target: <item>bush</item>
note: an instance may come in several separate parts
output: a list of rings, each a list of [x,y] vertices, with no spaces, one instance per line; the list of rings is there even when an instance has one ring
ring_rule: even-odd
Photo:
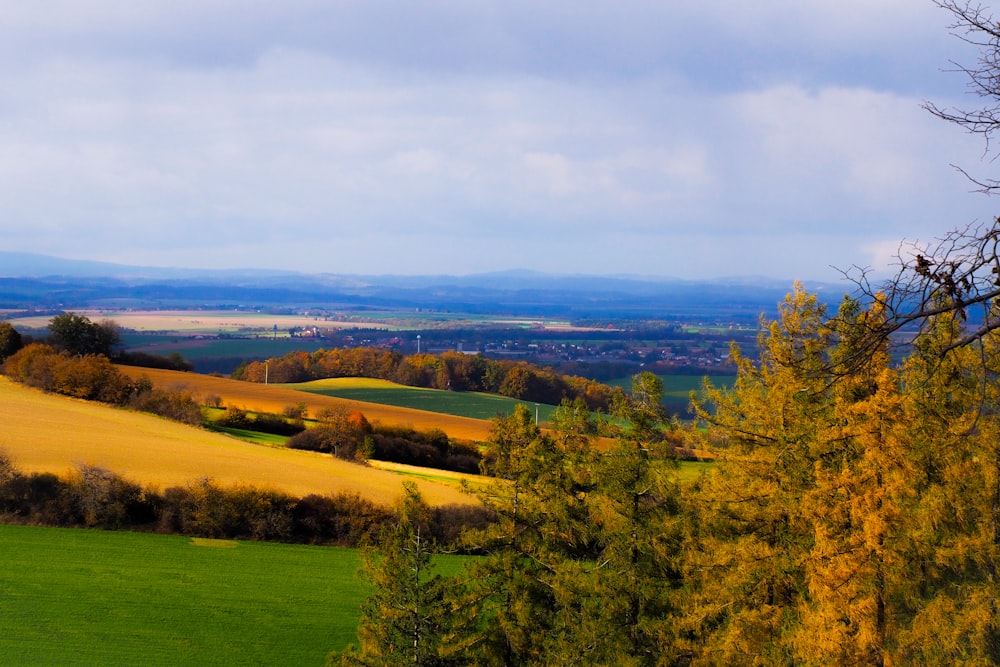
[[[283,541],[291,538],[292,508],[296,499],[280,492],[248,486],[224,488],[206,479],[184,487],[171,487],[164,492],[158,525],[161,532],[186,534],[200,537]]]
[[[66,486],[59,477],[51,473],[34,473],[27,475],[16,472],[0,488],[0,504],[7,520],[14,520],[25,523],[57,526],[72,525],[70,518],[72,514],[64,504],[64,491]]]
[[[445,433],[437,429],[425,432],[419,432],[406,427],[378,427],[372,435],[373,451],[371,457],[375,459],[467,473],[478,473],[481,456],[478,449],[451,442]]]
[[[133,396],[128,405],[133,409],[158,415],[176,421],[196,426],[202,424],[203,419],[201,409],[198,403],[191,394],[181,391],[171,391],[152,388],[147,391],[138,392]]]
[[[136,392],[136,386],[105,357],[100,355],[72,356],[66,353],[57,353],[52,347],[42,344],[30,344],[5,360],[3,370],[12,380],[47,391],[84,399],[122,405]]]
[[[126,480],[110,471],[94,466],[82,465],[76,474],[70,478],[66,484],[66,491],[72,507],[76,513],[74,522],[89,527],[98,527],[108,529],[117,529],[140,526],[153,523],[156,518],[156,503],[146,496],[141,486]]]
[[[322,424],[312,428],[306,429],[290,438],[286,444],[289,448],[327,453],[341,459],[362,461],[367,459],[366,454],[367,450],[364,446],[366,436],[349,431],[345,431],[329,424]]]
[[[282,411],[282,415],[288,419],[301,420],[305,419],[307,415],[307,407],[305,403],[301,402],[294,405],[286,405]]]
[[[5,521],[40,525],[93,527],[108,529],[154,529],[158,532],[202,537],[282,541],[322,545],[357,546],[375,538],[384,524],[393,519],[393,511],[354,494],[310,495],[298,499],[278,491],[249,486],[222,487],[208,478],[182,487],[171,487],[160,493],[131,482],[107,470],[92,466],[82,466],[66,480],[50,473],[21,474],[11,463],[9,458],[0,450],[0,513]],[[442,545],[452,545],[463,527],[482,527],[491,520],[490,512],[478,507],[450,506],[435,509],[429,530]]]
[[[496,515],[485,507],[470,505],[448,505],[432,508],[432,535],[438,544],[445,545],[455,545],[464,530],[483,530],[496,520]]]
[[[250,421],[250,429],[255,431],[285,436],[293,436],[305,430],[305,424],[299,419],[291,421],[279,415],[263,413],[255,415]]]
[[[216,423],[221,426],[286,436],[292,436],[303,431],[305,427],[301,420],[290,421],[279,415],[264,413],[253,415],[240,408],[230,406],[225,413]]]
[[[327,544],[343,546],[355,546],[375,538],[384,524],[392,518],[392,513],[386,508],[374,504],[356,495],[342,494],[331,496],[322,496],[311,494],[300,499],[292,509],[292,529],[295,540],[313,544]]]
[[[23,347],[23,339],[19,332],[8,322],[0,322],[0,362],[2,362],[8,357],[14,354]]]

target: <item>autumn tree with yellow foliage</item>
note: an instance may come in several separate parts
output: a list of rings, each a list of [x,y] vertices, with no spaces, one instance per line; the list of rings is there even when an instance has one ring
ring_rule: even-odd
[[[485,469],[495,480],[477,493],[497,519],[490,527],[464,535],[464,544],[480,555],[455,582],[412,578],[408,585],[423,603],[420,646],[434,649],[417,657],[417,664],[816,665],[1000,665],[1000,584],[1000,339],[989,334],[975,344],[953,345],[967,335],[959,317],[945,310],[922,330],[906,359],[892,361],[887,345],[871,351],[866,332],[882,326],[888,314],[877,299],[868,305],[846,298],[834,314],[797,284],[772,322],[764,322],[759,360],[732,353],[740,371],[732,388],[707,387],[703,400],[695,403],[699,422],[686,429],[665,421],[659,405],[663,384],[648,372],[635,376],[630,396],[617,404],[612,419],[595,424],[578,405],[563,404],[551,432],[541,432],[526,406],[495,421]],[[392,643],[390,608],[403,598],[401,575],[378,578],[391,594],[377,593],[361,627],[369,649],[348,659],[378,662],[378,646]],[[715,455],[715,463],[695,482],[680,483],[673,454],[682,439]],[[415,533],[404,526],[402,541],[389,542],[395,555],[407,554]],[[426,566],[429,560],[398,561],[387,555],[380,568]],[[597,445],[594,430],[611,439]]]
[[[906,361],[894,367],[885,347],[857,355],[858,332],[877,328],[885,315],[877,300],[869,309],[846,299],[837,315],[829,318],[817,299],[797,286],[762,337],[760,361],[738,357],[739,377],[731,390],[711,389],[697,410],[707,430],[694,433],[719,457],[715,469],[692,487],[688,505],[693,534],[687,547],[686,582],[691,595],[685,620],[697,664],[997,664],[1000,660],[1000,632],[997,625],[998,502],[998,457],[1000,345],[990,336],[979,345],[951,346],[965,335],[955,314],[945,313],[923,331]]]

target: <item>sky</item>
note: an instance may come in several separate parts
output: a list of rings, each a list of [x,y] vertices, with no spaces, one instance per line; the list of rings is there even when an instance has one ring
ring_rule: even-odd
[[[998,174],[981,140],[929,114],[920,105],[976,106],[950,61],[972,64],[977,53],[948,32],[952,17],[928,0],[727,0],[711,3],[671,0],[283,0],[55,1],[10,3],[0,15],[0,249],[146,266],[284,269],[335,274],[462,275],[518,269],[558,274],[663,276],[695,279],[743,276],[835,281],[852,267],[889,271],[902,242],[928,243],[955,228],[991,221],[1000,211],[1000,202],[978,193],[955,166],[986,179]]]

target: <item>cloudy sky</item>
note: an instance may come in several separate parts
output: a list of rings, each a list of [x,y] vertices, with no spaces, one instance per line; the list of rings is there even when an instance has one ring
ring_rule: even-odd
[[[948,33],[949,15],[928,0],[728,0],[712,3],[671,0],[423,0],[177,0],[152,2],[53,0],[7,4],[0,18],[0,249],[152,266],[285,268],[311,272],[378,274],[465,274],[520,268],[556,273],[707,277],[759,275],[788,279],[837,279],[836,267],[882,267],[903,240],[928,241],[953,228],[994,218],[1000,202],[977,194],[951,164],[988,178],[998,176],[980,141],[922,111],[921,103],[974,106],[960,75],[947,73],[950,59],[970,63],[975,54]]]

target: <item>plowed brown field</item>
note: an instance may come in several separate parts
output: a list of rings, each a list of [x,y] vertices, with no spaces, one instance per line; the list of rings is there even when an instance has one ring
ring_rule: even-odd
[[[284,407],[303,403],[307,406],[308,414],[315,416],[326,407],[345,406],[351,410],[360,410],[370,422],[379,422],[386,425],[404,425],[421,431],[440,429],[453,439],[484,441],[488,436],[491,424],[487,421],[428,412],[409,408],[396,407],[319,395],[271,385],[239,381],[226,378],[183,372],[120,366],[121,370],[134,378],[145,375],[159,388],[184,388],[200,397],[215,395],[220,397],[225,405],[239,407],[252,411],[280,413]]]
[[[66,473],[79,464],[99,465],[133,481],[162,488],[189,483],[207,477],[225,485],[245,484],[273,488],[298,496],[351,491],[378,503],[389,504],[401,496],[403,479],[413,480],[429,504],[470,503],[475,501],[450,484],[351,463],[320,454],[257,445],[153,416],[46,393],[18,385],[0,376],[0,448],[10,455],[20,471]],[[245,384],[226,380],[205,383],[228,402],[269,411],[291,402],[280,391],[271,403],[257,401],[250,392],[241,401],[239,392],[225,393],[230,386]],[[457,478],[461,475],[436,471],[425,471],[437,479]],[[202,385],[190,381],[190,389],[203,392]],[[284,390],[297,397],[309,396],[290,390]],[[153,380],[159,383],[169,381],[169,376]],[[183,379],[200,377],[184,374]]]

